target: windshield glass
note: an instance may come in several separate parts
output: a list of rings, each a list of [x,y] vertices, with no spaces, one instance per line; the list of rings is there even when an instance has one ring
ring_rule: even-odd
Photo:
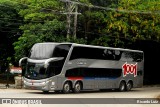
[[[26,72],[25,77],[31,79],[43,79],[47,77],[49,75],[46,75],[46,69],[45,69],[43,64],[38,64],[28,63],[26,68]]]
[[[64,61],[62,60],[57,61],[51,62],[47,68],[48,69],[44,68],[44,64],[39,64],[31,63],[29,62],[26,67],[26,72],[24,76],[29,79],[34,79],[36,80],[48,78],[56,75],[60,74],[60,73],[62,69],[63,63]]]
[[[55,44],[35,44],[32,48],[30,54],[29,58],[30,57],[32,59],[47,59],[52,57],[53,51],[55,47]]]

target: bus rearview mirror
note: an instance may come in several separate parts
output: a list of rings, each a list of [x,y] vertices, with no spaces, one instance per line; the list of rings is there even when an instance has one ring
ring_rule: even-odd
[[[63,60],[65,58],[61,57],[56,57],[58,58],[51,58],[47,59],[44,63],[44,68],[47,68],[50,62],[55,61]]]
[[[28,57],[24,57],[20,59],[19,61],[19,65],[21,68],[22,64],[23,61],[28,59]]]

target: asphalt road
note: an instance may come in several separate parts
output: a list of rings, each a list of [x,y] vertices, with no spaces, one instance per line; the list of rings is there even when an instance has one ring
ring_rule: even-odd
[[[85,104],[85,101],[81,101],[81,97],[82,99],[87,98],[97,98],[98,101],[100,98],[112,98],[108,100],[120,101],[118,102],[120,102],[121,98],[127,98],[124,100],[127,100],[128,98],[132,98],[136,99],[141,98],[146,98],[150,101],[149,97],[150,98],[157,98],[160,94],[160,87],[146,87],[144,88],[136,88],[129,92],[117,92],[113,90],[106,90],[105,92],[101,92],[96,90],[92,91],[84,91],[80,93],[76,94],[72,93],[68,94],[64,94],[60,93],[51,92],[47,94],[42,93],[41,91],[35,90],[16,89],[0,89],[0,98],[30,98],[36,99],[39,98],[53,98],[51,99],[57,98],[55,99],[59,98],[61,99],[66,98],[66,99],[71,98],[73,98],[73,103],[78,102],[78,104],[72,104],[72,102],[69,103],[71,104],[65,104],[65,99],[64,99],[64,103],[62,99],[62,103],[64,104],[40,104],[36,105],[32,104],[22,104],[24,105],[18,104],[14,105],[4,104],[0,104],[0,107],[10,107],[14,106],[19,107],[67,107],[65,106],[74,107],[110,107],[108,106],[115,107],[121,107],[122,105],[126,107],[147,107],[160,107],[160,103],[158,105],[157,103],[155,104],[148,103],[140,104],[134,103],[136,104],[119,104],[121,103],[114,104],[95,104],[89,103],[91,104]],[[120,99],[116,99],[119,98],[120,98]],[[101,99],[103,100],[105,99]],[[160,102],[160,100],[158,101]],[[96,103],[96,101],[94,102]]]

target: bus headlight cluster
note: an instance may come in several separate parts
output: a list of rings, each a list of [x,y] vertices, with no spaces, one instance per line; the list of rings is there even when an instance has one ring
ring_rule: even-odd
[[[23,80],[23,83],[24,85],[28,83],[27,82],[26,80]]]
[[[41,84],[43,85],[47,82],[43,82]]]
[[[51,85],[55,85],[55,82],[52,82]]]

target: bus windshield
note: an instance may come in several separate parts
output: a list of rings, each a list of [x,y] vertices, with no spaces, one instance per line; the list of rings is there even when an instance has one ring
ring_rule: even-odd
[[[29,61],[26,67],[25,77],[29,79],[34,79],[36,80],[48,78],[56,75],[60,74],[61,70],[63,66],[63,62],[65,61],[62,60],[57,60],[59,61],[55,61],[51,62],[47,68],[44,68],[44,64],[30,63]]]
[[[48,77],[48,74],[46,72],[46,68],[44,68],[44,64],[40,64],[28,63],[26,69],[25,77],[31,79],[43,79]]]

